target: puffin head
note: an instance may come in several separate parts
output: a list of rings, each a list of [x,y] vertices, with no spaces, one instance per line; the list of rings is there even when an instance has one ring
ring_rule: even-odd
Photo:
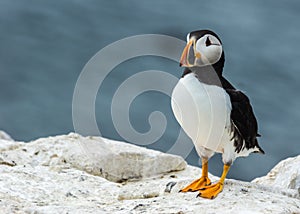
[[[187,67],[198,67],[216,64],[221,58],[223,53],[222,43],[219,37],[213,32],[209,30],[199,30],[191,32],[187,36],[187,44],[183,51],[180,61],[180,66]]]

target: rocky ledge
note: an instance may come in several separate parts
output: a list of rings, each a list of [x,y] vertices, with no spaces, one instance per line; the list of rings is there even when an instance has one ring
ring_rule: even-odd
[[[13,141],[5,132],[0,132],[0,207],[1,213],[179,213],[300,213],[300,198],[299,194],[300,180],[300,156],[288,159],[280,163],[266,176],[255,180],[251,183],[228,179],[222,193],[214,201],[201,198],[196,198],[197,192],[187,193],[177,193],[181,188],[200,175],[200,168],[187,165],[181,157],[152,150],[125,143],[98,137],[84,137],[73,133],[66,135],[44,138],[28,143]],[[213,181],[217,181],[217,177],[210,175]]]

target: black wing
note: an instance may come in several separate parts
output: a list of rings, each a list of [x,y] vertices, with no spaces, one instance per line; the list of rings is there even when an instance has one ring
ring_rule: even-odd
[[[233,129],[234,135],[233,137],[235,140],[234,144],[238,153],[243,149],[244,145],[247,149],[257,147],[263,152],[259,146],[256,137],[260,136],[258,133],[258,128],[257,121],[254,115],[250,102],[248,98],[245,94],[240,91],[227,87],[226,91],[229,95],[232,103],[231,120],[233,125]]]
[[[220,80],[222,85],[225,90],[230,89],[235,89],[235,87],[227,80],[222,76],[221,75]]]

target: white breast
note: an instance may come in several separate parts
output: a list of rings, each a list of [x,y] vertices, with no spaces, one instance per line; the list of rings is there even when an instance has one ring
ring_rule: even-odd
[[[173,90],[171,103],[174,114],[177,120],[183,129],[192,140],[195,145],[196,149],[202,147],[218,152],[223,152],[224,143],[230,143],[230,120],[231,104],[229,95],[220,87],[213,85],[208,85],[200,82],[193,73],[189,73],[182,78],[180,80]]]

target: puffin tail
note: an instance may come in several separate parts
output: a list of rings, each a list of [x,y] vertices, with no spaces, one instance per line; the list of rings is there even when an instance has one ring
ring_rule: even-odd
[[[261,154],[265,154],[264,150],[259,146],[257,139],[255,139],[255,147],[259,149],[258,150],[257,152]]]

